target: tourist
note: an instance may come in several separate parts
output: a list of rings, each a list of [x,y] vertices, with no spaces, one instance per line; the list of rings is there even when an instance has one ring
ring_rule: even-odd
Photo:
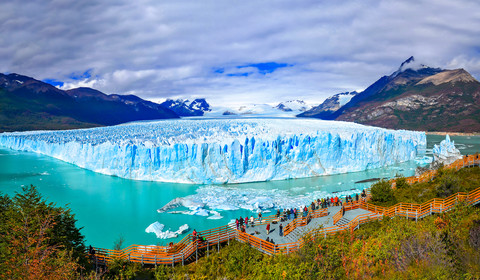
[[[304,209],[303,216],[304,217],[306,217],[308,213],[308,210],[306,206],[304,206],[304,207],[303,211]]]
[[[293,208],[290,209],[290,214],[293,220],[293,218],[294,214],[293,216],[294,212],[293,214]]]
[[[276,218],[279,218],[280,216],[280,209],[277,209]]]
[[[246,216],[244,220],[244,222],[247,229],[248,227],[248,216]]]
[[[295,209],[294,207],[294,219],[298,218],[297,217],[297,212],[298,212],[296,207]]]
[[[260,224],[262,221],[262,213],[260,212],[258,212],[258,218]]]
[[[287,219],[290,220],[291,216],[290,218],[291,211],[290,213],[290,209],[287,209]]]
[[[239,220],[240,224],[240,227],[243,227],[244,221],[242,217],[240,216]]]
[[[270,223],[267,223],[266,230],[267,236],[269,234],[270,230]]]
[[[279,226],[279,236],[283,236],[283,226],[281,223]]]
[[[236,226],[236,229],[239,230],[239,222],[238,217],[235,222]]]
[[[192,233],[192,242],[196,241],[197,239],[197,231],[194,229]]]
[[[254,227],[254,219],[253,215],[251,215],[250,222],[252,227]]]
[[[355,196],[356,198],[356,202],[360,201],[359,200],[359,196],[357,192]]]

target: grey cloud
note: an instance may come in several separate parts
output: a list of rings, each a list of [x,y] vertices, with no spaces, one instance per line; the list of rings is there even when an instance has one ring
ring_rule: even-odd
[[[83,85],[91,86],[107,93],[134,93],[148,99],[205,97],[219,103],[260,102],[274,102],[296,98],[320,101],[336,92],[363,89],[381,76],[395,71],[402,61],[412,55],[418,60],[435,67],[464,67],[476,77],[480,77],[480,29],[479,3],[475,1],[242,1],[195,1],[191,0],[169,1],[143,0],[72,1],[68,0],[46,1],[21,1],[5,0],[0,3],[0,72],[15,72],[41,79],[49,78],[64,81],[67,87]],[[214,69],[223,68],[233,72],[236,66],[265,62],[286,63],[293,66],[279,69],[264,76],[254,71],[247,77],[215,73]],[[91,68],[92,78],[80,81],[70,79],[71,73],[82,73]]]

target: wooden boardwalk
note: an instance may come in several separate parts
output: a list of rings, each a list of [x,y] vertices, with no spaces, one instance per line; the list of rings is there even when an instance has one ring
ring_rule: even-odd
[[[433,199],[422,204],[400,203],[390,207],[382,207],[374,205],[362,200],[345,204],[345,212],[338,206],[311,211],[308,216],[282,222],[273,215],[264,218],[261,223],[257,221],[254,227],[248,227],[245,233],[237,230],[234,225],[227,225],[212,229],[199,232],[199,236],[204,237],[205,241],[193,240],[191,233],[184,237],[181,241],[170,246],[155,246],[133,245],[121,250],[114,250],[95,248],[96,254],[92,258],[95,262],[104,264],[113,259],[117,258],[150,265],[172,265],[183,264],[197,260],[201,256],[209,254],[211,250],[219,250],[221,245],[227,243],[234,239],[249,244],[264,253],[272,255],[287,254],[299,250],[305,243],[303,237],[307,234],[311,236],[324,237],[341,231],[357,229],[361,224],[386,217],[402,216],[411,219],[417,220],[435,213],[442,213],[453,208],[456,203],[462,201],[470,205],[480,204],[480,187],[468,193],[458,193],[444,199]],[[480,160],[474,156],[468,156],[455,162],[445,168],[458,170],[465,167],[479,166]],[[408,183],[425,182],[435,178],[436,171],[430,171],[420,176],[406,178]],[[281,223],[284,228],[284,234],[280,237],[278,228]],[[267,222],[271,224],[270,232],[267,236],[266,229]],[[274,243],[266,241],[266,237],[273,239]],[[393,187],[396,181],[391,181]]]

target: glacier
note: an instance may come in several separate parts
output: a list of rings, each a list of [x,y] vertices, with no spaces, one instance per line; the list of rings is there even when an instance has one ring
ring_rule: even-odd
[[[129,179],[184,183],[207,184],[239,183],[297,178],[361,171],[411,160],[425,151],[426,143],[426,136],[424,132],[385,129],[352,123],[311,119],[271,118],[259,118],[257,119],[184,119],[129,123],[115,126],[76,130],[13,132],[0,134],[0,146],[16,150],[28,151],[50,156],[92,171]]]

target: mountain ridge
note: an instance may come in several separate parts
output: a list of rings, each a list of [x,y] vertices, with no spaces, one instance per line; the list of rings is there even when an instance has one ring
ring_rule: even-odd
[[[54,129],[66,129],[83,128],[108,125],[113,125],[132,121],[171,118],[179,118],[175,113],[154,103],[135,96],[107,95],[99,91],[89,88],[79,88],[66,91],[57,88],[49,84],[30,77],[13,73],[5,75],[0,73],[0,131],[12,131]]]
[[[344,106],[332,113],[310,114],[311,117],[333,120],[346,121],[395,129],[402,129],[451,132],[480,132],[480,83],[463,69],[448,70],[428,67],[422,64],[414,64],[414,67],[407,67],[415,61],[413,57],[409,57],[397,70],[388,76],[383,76],[362,92],[356,95]],[[307,112],[298,116],[303,117],[312,112]]]

